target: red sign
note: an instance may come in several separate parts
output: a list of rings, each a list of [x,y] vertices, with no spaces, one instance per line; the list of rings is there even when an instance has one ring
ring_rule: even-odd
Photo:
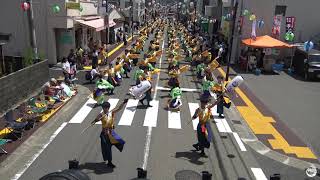
[[[290,31],[293,32],[295,27],[296,19],[295,17],[286,17],[286,32]]]

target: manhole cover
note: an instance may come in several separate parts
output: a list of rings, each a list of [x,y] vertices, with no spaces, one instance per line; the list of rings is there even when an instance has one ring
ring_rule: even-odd
[[[183,171],[178,171],[175,175],[175,179],[178,180],[201,180],[201,178],[202,178],[200,174],[194,171],[190,170],[181,170]]]

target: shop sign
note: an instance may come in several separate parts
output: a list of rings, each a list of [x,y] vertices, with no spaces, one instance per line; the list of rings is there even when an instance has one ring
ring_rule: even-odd
[[[73,9],[80,10],[80,3],[72,2],[67,2],[66,4],[66,8],[69,9]]]
[[[286,32],[290,31],[293,32],[295,28],[296,18],[294,17],[286,17]]]
[[[73,42],[72,33],[70,32],[63,32],[61,35],[60,39],[60,43],[63,44],[72,44]]]

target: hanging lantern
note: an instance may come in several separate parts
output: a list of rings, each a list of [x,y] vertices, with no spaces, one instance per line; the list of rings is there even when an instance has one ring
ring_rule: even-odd
[[[248,10],[246,8],[243,12],[243,16],[248,16],[250,14]]]
[[[30,4],[27,2],[23,2],[21,5],[22,10],[25,11],[29,10],[30,8]]]
[[[294,33],[293,33],[290,31],[286,33],[285,36],[285,40],[288,41],[293,41],[295,36]]]
[[[83,11],[83,7],[81,6],[80,5],[79,11],[82,12]]]
[[[250,14],[249,20],[252,21],[256,20],[256,17],[253,13],[251,16]]]
[[[52,8],[52,11],[55,13],[59,13],[61,9],[60,8],[58,5],[54,5]]]
[[[264,21],[263,20],[259,20],[258,23],[258,27],[261,28],[264,26]]]

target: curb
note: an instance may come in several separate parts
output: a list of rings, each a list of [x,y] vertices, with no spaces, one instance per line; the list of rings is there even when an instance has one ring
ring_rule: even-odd
[[[229,120],[231,120],[231,124],[238,133],[242,141],[258,153],[264,156],[268,157],[285,165],[304,170],[312,165],[318,167],[316,168],[320,168],[320,164],[318,163],[313,163],[293,157],[288,156],[284,154],[282,154],[270,148],[258,139],[240,113],[234,104],[233,102],[230,108],[226,113]],[[232,120],[237,120],[238,118],[241,122],[241,124],[235,123]]]

